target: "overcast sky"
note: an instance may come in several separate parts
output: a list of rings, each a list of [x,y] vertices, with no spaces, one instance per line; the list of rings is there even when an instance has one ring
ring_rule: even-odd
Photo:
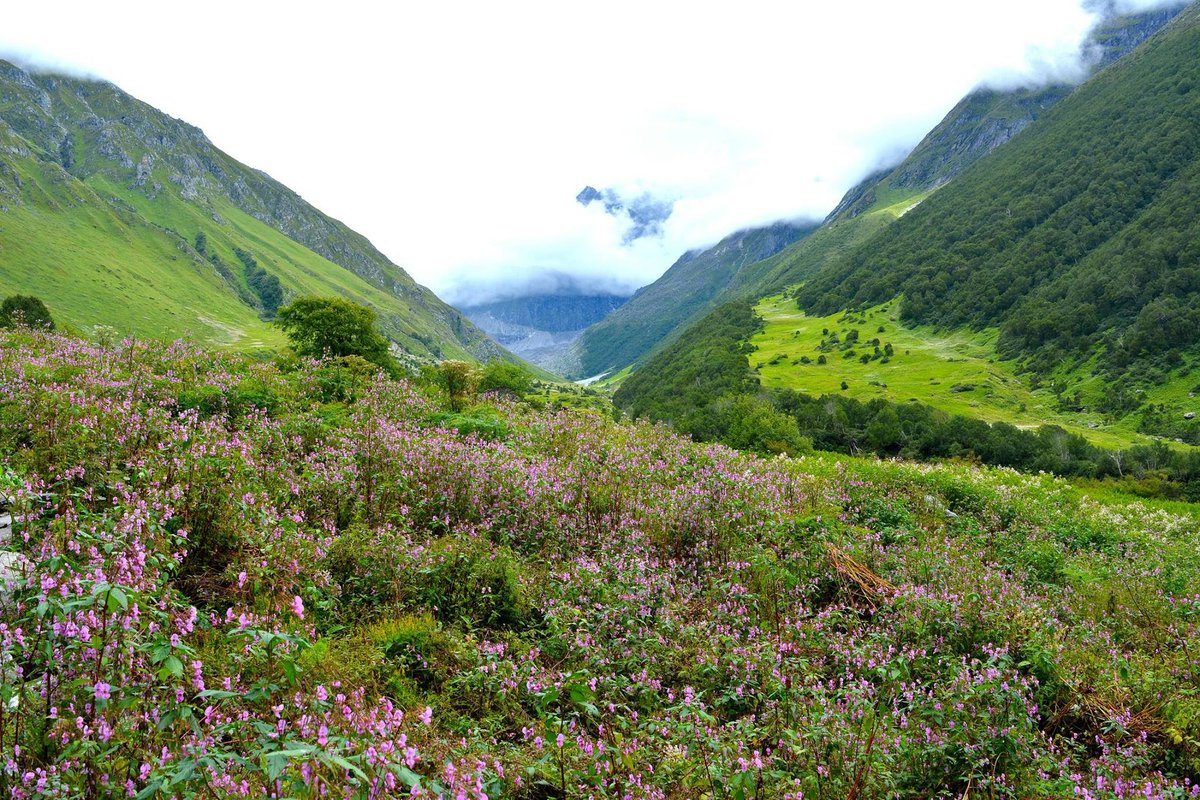
[[[220,149],[267,172],[358,231],[434,291],[453,296],[456,281],[520,283],[539,270],[560,270],[594,279],[596,284],[633,288],[655,279],[686,249],[710,243],[739,228],[780,219],[823,217],[850,186],[878,165],[900,158],[968,91],[983,82],[1008,85],[1078,77],[1081,41],[1096,19],[1081,0],[921,0],[845,3],[778,2],[482,2],[100,2],[8,3],[0,38],[3,57],[104,77],[146,102],[202,128]],[[584,209],[573,198],[587,184],[676,201],[662,236],[622,246],[623,226],[596,204]],[[1125,8],[1162,4],[1149,0],[1120,0]]]

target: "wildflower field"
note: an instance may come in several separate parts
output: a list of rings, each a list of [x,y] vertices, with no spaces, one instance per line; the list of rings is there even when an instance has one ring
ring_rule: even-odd
[[[387,380],[361,360],[261,363],[175,344],[128,342],[107,347],[29,330],[0,333],[0,493],[13,516],[9,585],[0,596],[0,795],[7,797],[890,798],[1200,797],[1200,522],[1145,505],[1096,502],[1054,478],[991,470],[859,460],[822,454],[767,460],[679,438],[668,430],[491,396],[455,411],[436,386]]]

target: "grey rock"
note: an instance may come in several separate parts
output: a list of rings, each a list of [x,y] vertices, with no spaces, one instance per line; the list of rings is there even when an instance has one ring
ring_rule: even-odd
[[[155,155],[149,152],[144,154],[137,166],[134,182],[135,185],[141,187],[145,186],[152,172],[155,161]]]
[[[0,551],[0,604],[7,600],[16,589],[24,587],[33,574],[33,563],[22,554],[9,551]]]

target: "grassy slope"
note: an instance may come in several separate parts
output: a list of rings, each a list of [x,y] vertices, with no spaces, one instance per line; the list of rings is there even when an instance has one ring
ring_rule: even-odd
[[[840,313],[824,317],[809,317],[797,309],[794,300],[778,295],[763,299],[755,310],[766,322],[765,328],[750,341],[757,350],[749,356],[750,365],[755,366],[765,388],[790,388],[809,395],[838,394],[843,380],[849,385],[844,394],[862,400],[881,398],[896,402],[917,401],[951,413],[1026,427],[1054,424],[1081,435],[1101,446],[1118,448],[1153,440],[1136,433],[1130,419],[1111,426],[1098,413],[1064,413],[1056,410],[1056,398],[1048,387],[1032,391],[1027,378],[1017,375],[1011,362],[997,360],[995,349],[996,331],[938,330],[901,324],[896,300],[848,316]],[[857,356],[873,352],[873,346],[855,346],[856,357],[846,358],[840,348],[825,353],[828,364],[817,365],[824,329],[838,333],[842,341],[851,329],[859,329],[861,343],[874,338],[893,346],[895,353],[886,365],[877,360],[862,364]],[[955,385],[975,385],[972,391],[951,391]],[[812,364],[796,363],[805,354]]]
[[[685,254],[656,281],[638,292],[629,302],[586,330],[575,349],[579,356],[581,378],[623,368],[666,346],[685,330],[723,302],[729,302],[742,271],[760,262],[765,254],[772,254],[807,235],[811,227],[798,224],[778,223],[770,226],[737,232],[707,250]]]
[[[1195,83],[1200,77],[1194,53],[1200,38],[1200,10],[1193,5],[1152,42],[1090,80],[997,154],[978,163],[907,220],[849,255],[838,269],[827,271],[803,287],[801,302],[816,314],[880,302],[903,292],[906,318],[943,325],[999,326],[1006,352],[1036,357],[1038,368],[1104,347],[1119,371],[1169,346],[1187,346],[1186,335],[1171,342],[1153,342],[1153,322],[1141,313],[1163,298],[1195,296],[1195,201],[1200,188],[1200,144],[1195,123],[1200,116]]]
[[[282,335],[240,300],[209,263],[191,249],[195,231],[204,230],[213,251],[239,276],[242,268],[232,249],[249,249],[267,270],[279,276],[288,293],[338,294],[393,314],[396,299],[227,203],[218,210],[225,224],[215,223],[205,209],[165,193],[152,200],[96,176],[85,185],[50,163],[22,172],[28,190],[31,179],[40,192],[21,207],[10,207],[0,259],[0,293],[32,293],[46,298],[57,318],[81,328],[103,323],[123,332],[169,338],[182,337],[240,349],[281,346]],[[431,330],[411,315],[396,316],[388,326],[389,334],[412,347],[418,336],[431,336]],[[440,347],[446,357],[470,358],[465,349],[449,340]],[[117,197],[131,210],[123,212],[100,197]]]
[[[840,360],[826,367],[792,365],[791,360],[805,353],[815,360],[822,327],[844,328],[836,322],[844,313],[836,306],[824,309],[830,316],[813,321],[797,314],[794,305],[774,299],[765,300],[757,309],[767,320],[769,328],[753,340],[760,350],[750,363],[765,362],[761,374],[765,386],[787,386],[810,393],[838,392],[843,378],[850,384],[848,394],[865,398],[881,396],[904,402],[911,397],[947,411],[1023,425],[1058,424],[1102,445],[1121,446],[1148,439],[1135,433],[1136,419],[1128,418],[1109,426],[1098,413],[1063,414],[1055,410],[1056,400],[1048,390],[1034,392],[1016,375],[1012,363],[997,362],[995,328],[986,328],[975,332],[962,328],[936,331],[930,327],[907,327],[892,342],[898,351],[908,350],[921,361],[915,369],[898,370],[900,356],[887,365]],[[870,193],[871,204],[864,214],[838,217],[796,246],[742,272],[744,282],[760,293],[778,291],[804,281],[844,261],[849,253],[869,254],[886,230],[889,237],[906,226],[889,225],[931,194],[928,190],[918,193],[885,179],[878,182]],[[1193,409],[1195,376],[1176,375],[1168,382],[1144,387],[1147,402],[1165,404],[1171,414]],[[1082,390],[1086,405],[1093,405],[1107,389],[1103,380],[1091,374],[1092,362],[1063,362],[1044,382],[1066,383]],[[909,160],[918,163],[937,140],[936,131],[928,137],[932,143],[916,150]],[[949,393],[949,386],[971,383],[981,387],[972,392]],[[894,174],[918,171],[915,166],[900,165]],[[864,340],[875,337],[874,326],[862,330]],[[770,364],[778,353],[786,353],[790,358]],[[891,297],[885,294],[872,298],[875,305]],[[888,388],[870,385],[871,381],[890,384]],[[948,122],[938,127],[950,130],[956,127]],[[1187,198],[1172,198],[1176,207]],[[860,286],[869,277],[858,275]],[[1088,428],[1088,423],[1100,425],[1099,429]]]
[[[868,240],[928,197],[935,190],[894,190],[880,185],[876,200],[865,212],[853,217],[834,220],[823,226],[806,239],[775,256],[751,266],[739,278],[735,285],[737,299],[760,297],[805,280],[849,250]]]
[[[213,267],[193,252],[183,240],[151,226],[134,213],[118,209],[53,163],[29,161],[19,166],[25,196],[23,205],[10,205],[0,221],[5,237],[0,254],[0,294],[31,293],[45,298],[57,320],[82,328],[104,323],[122,332],[161,337],[192,337],[219,345],[276,344],[283,339],[226,288]]]
[[[849,192],[823,226],[801,241],[775,255],[741,268],[708,306],[669,331],[638,363],[658,354],[676,338],[696,334],[687,330],[701,320],[710,308],[725,302],[755,300],[813,277],[885,229],[890,223],[1028,125],[1070,92],[1070,86],[1052,86],[1044,89],[1001,92],[982,90],[969,94],[937,125],[899,165],[875,174]],[[1103,26],[1094,34],[1105,64],[1119,59],[1166,24],[1180,6],[1117,18]],[[619,383],[621,378],[609,379],[605,383]]]
[[[304,293],[337,294],[377,309],[382,330],[409,352],[425,357],[469,359],[491,355],[512,358],[347,227],[311,207],[289,190],[214,148],[199,131],[167,116],[106,84],[38,76],[36,86],[10,65],[0,63],[0,143],[5,149],[0,164],[0,227],[5,231],[0,253],[0,294],[21,292],[42,296],[59,320],[83,329],[101,323],[135,335],[192,338],[210,344],[247,350],[280,346],[285,339],[242,298],[249,293],[235,247],[250,251],[265,270],[279,278],[288,296]],[[231,286],[193,246],[199,230],[208,236],[208,253],[218,255],[235,279]],[[67,130],[73,142],[70,162],[64,159],[57,143]],[[112,155],[114,148],[139,166],[136,177]],[[182,184],[195,179],[200,190],[185,190]],[[45,88],[47,101],[39,105],[37,93]],[[320,241],[302,241],[315,231]]]

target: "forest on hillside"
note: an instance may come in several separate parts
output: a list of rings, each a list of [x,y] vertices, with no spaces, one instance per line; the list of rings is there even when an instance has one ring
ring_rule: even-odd
[[[941,411],[925,404],[874,399],[865,402],[837,394],[810,396],[790,390],[764,390],[748,362],[749,340],[763,323],[748,304],[724,305],[626,379],[614,395],[614,403],[631,417],[668,422],[677,430],[701,441],[711,441],[762,454],[805,452],[812,449],[929,461],[957,459],[1079,478],[1108,479],[1135,492],[1164,497],[1200,500],[1200,449],[1174,449],[1162,441],[1120,449],[1100,447],[1055,425],[1044,425],[1032,430]],[[1192,420],[1175,420],[1150,407],[1142,420],[1147,432],[1171,431],[1190,444],[1200,443],[1200,427]]]
[[[1191,367],[1200,331],[1200,63],[1193,56],[1200,44],[1200,27],[1191,19],[1172,26],[1133,55],[1109,67],[1054,107],[1034,126],[915,208],[904,218],[807,282],[797,293],[800,307],[817,315],[874,304],[903,295],[903,318],[912,323],[1001,328],[1000,352],[1043,374],[1085,362],[1098,351],[1097,368],[1111,380],[1158,381],[1175,369]]]

